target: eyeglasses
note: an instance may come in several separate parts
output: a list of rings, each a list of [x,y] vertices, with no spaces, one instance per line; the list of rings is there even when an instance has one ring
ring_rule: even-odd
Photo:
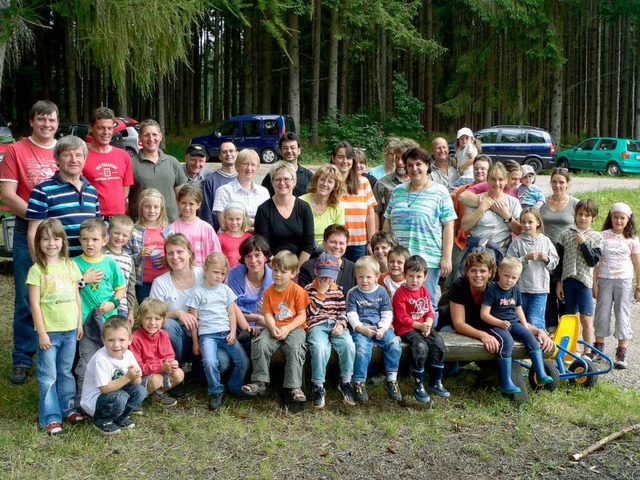
[[[291,178],[275,178],[274,180],[273,178],[273,183],[284,183],[289,184],[293,182],[293,179]]]

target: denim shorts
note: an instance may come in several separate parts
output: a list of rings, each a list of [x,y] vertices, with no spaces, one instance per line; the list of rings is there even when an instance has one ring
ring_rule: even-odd
[[[168,388],[172,386],[169,375],[167,372],[162,372],[163,380],[162,388]],[[149,380],[149,376],[143,376],[141,380],[141,385],[146,388]]]
[[[568,278],[563,281],[563,287],[565,299],[566,311],[568,314],[573,313],[577,313],[588,316],[593,316],[594,312],[594,304],[592,294],[592,289],[588,287],[578,280],[573,278]]]

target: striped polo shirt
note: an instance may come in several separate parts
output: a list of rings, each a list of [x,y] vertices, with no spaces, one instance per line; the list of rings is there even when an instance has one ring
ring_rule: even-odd
[[[83,252],[79,242],[79,233],[80,225],[85,219],[100,217],[98,197],[97,192],[82,175],[80,179],[83,185],[79,191],[75,186],[67,182],[56,172],[52,177],[36,185],[31,193],[28,205],[26,217],[27,220],[44,220],[48,218],[56,218],[62,223],[69,242],[69,255],[73,257]]]
[[[344,193],[341,198],[341,203],[345,211],[345,227],[349,230],[350,236],[348,246],[366,245],[368,241],[366,226],[367,212],[369,208],[374,208],[377,204],[369,182],[364,176],[358,176],[359,183],[356,195]]]

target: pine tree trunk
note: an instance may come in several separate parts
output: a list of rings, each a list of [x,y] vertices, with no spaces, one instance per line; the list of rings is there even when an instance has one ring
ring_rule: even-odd
[[[327,113],[331,118],[337,118],[338,102],[338,35],[338,11],[334,8],[332,8],[330,18],[329,47],[328,87],[327,100]]]
[[[161,75],[158,80],[157,87],[157,120],[160,126],[161,131],[166,134],[165,104],[165,96],[164,79]],[[163,139],[161,143],[161,148],[165,149],[166,144],[165,137],[163,134]]]
[[[272,62],[272,37],[268,30],[262,28],[262,38],[261,42],[262,58],[262,71],[261,80],[262,86],[261,91],[262,93],[261,108],[262,113],[268,114],[273,112],[272,99],[274,94],[273,89]]]
[[[254,75],[253,66],[253,30],[250,26],[244,29],[244,49],[242,57],[244,66],[243,67],[243,74],[241,77],[241,82],[243,83],[242,94],[242,103],[241,114],[250,114],[252,111],[253,96],[252,81]]]
[[[296,131],[300,132],[300,110],[301,106],[300,91],[300,70],[299,47],[299,34],[298,15],[291,13],[289,16],[289,27],[291,33],[289,39],[288,47],[291,60],[289,67],[289,112],[292,117],[296,127]]]
[[[321,51],[321,31],[322,25],[321,21],[322,7],[322,0],[315,0],[315,4],[313,22],[313,56],[312,60],[313,64],[312,82],[311,121],[310,129],[311,131],[311,143],[314,147],[318,145],[318,130],[319,114],[320,92],[320,71],[321,61],[320,57]]]

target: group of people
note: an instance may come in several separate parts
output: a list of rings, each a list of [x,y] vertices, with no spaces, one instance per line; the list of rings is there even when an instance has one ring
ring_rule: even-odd
[[[12,383],[25,383],[36,351],[40,425],[53,435],[62,431],[62,421],[81,422],[88,413],[102,434],[112,434],[135,425],[130,415],[138,413],[146,396],[168,407],[184,394],[185,369],[207,376],[210,410],[221,407],[224,390],[245,398],[265,394],[273,354],[281,348],[285,356],[284,387],[291,402],[306,402],[301,378],[308,348],[311,357],[312,407],[324,408],[326,367],[333,347],[339,355],[339,391],[346,405],[367,401],[366,381],[374,343],[382,349],[389,398],[402,399],[397,377],[403,341],[409,345],[414,398],[429,403],[431,395],[450,396],[442,382],[446,347],[437,330],[451,329],[478,339],[497,356],[503,392],[518,393],[510,378],[512,340],[521,340],[528,349],[539,384],[551,382],[544,370],[541,353],[555,347],[547,332],[556,328],[560,301],[568,313],[580,313],[585,340],[595,344],[594,361],[610,333],[610,310],[615,303],[617,348],[616,367],[626,368],[626,347],[632,335],[628,316],[633,279],[640,276],[640,250],[632,212],[626,204],[613,205],[602,235],[590,228],[598,209],[593,200],[578,201],[567,194],[571,179],[565,170],[553,170],[551,197],[540,196],[533,171],[514,162],[496,163],[480,154],[469,128],[458,131],[458,150],[452,162],[445,138],[434,139],[431,154],[409,139],[389,139],[385,164],[366,172],[366,156],[346,142],[337,144],[328,163],[313,173],[298,163],[302,148],[296,134],[288,133],[279,141],[282,158],[259,186],[254,180],[260,160],[252,149],[238,152],[231,141],[220,145],[220,168],[213,172],[203,167],[209,156],[203,145],[189,145],[184,164],[160,150],[162,131],[153,119],[140,123],[141,151],[135,158],[110,145],[115,115],[108,108],[96,108],[90,121],[91,142],[71,136],[55,141],[59,110],[52,102],[39,101],[29,115],[33,134],[10,147],[0,168],[1,197],[15,215],[14,262],[16,289]],[[438,285],[449,290],[449,303],[438,309]],[[598,297],[594,334],[592,295]],[[71,370],[77,348],[79,358],[73,375]]]

